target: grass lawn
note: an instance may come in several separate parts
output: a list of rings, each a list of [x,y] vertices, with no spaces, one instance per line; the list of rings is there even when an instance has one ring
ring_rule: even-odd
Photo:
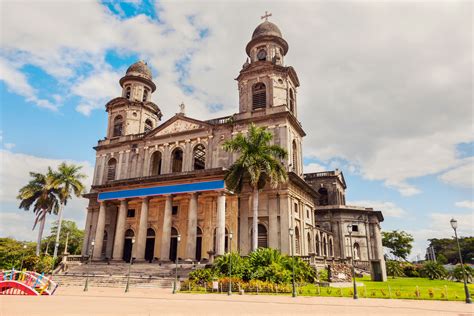
[[[364,285],[357,288],[359,297],[365,297],[401,299],[452,300],[464,301],[465,297],[463,283],[444,280],[430,280],[426,278],[388,278],[387,282],[375,282],[370,280],[370,277],[357,278],[357,283],[363,283]],[[319,287],[311,284],[299,288],[300,295],[323,296],[336,296],[351,297],[354,293],[352,287],[344,288],[335,288]],[[470,284],[468,285],[471,295],[474,291],[474,285]]]

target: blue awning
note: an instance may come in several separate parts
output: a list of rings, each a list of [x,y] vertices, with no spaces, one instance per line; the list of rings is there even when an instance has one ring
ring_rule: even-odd
[[[224,180],[214,180],[216,181],[197,182],[184,184],[168,185],[133,189],[116,191],[102,192],[98,194],[98,200],[102,201],[120,199],[151,196],[185,193],[200,192],[204,191],[223,190],[225,187]]]

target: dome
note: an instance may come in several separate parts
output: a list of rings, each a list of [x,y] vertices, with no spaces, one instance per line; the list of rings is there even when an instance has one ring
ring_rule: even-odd
[[[275,36],[281,38],[282,38],[282,34],[280,30],[277,25],[268,21],[264,21],[264,22],[257,26],[252,35],[252,39],[255,39],[262,36]]]
[[[126,75],[130,75],[144,78],[150,80],[152,80],[152,74],[150,69],[145,62],[140,60],[129,67],[126,72]]]

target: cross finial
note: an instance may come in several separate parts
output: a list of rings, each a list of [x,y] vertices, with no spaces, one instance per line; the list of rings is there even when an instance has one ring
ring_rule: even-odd
[[[268,21],[268,17],[272,16],[272,13],[267,13],[269,12],[265,11],[265,15],[261,16],[261,19],[265,19],[265,21]]]

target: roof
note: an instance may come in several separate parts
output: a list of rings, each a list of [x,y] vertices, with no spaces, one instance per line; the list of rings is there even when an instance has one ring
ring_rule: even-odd
[[[264,21],[264,22],[257,26],[252,35],[252,39],[254,39],[263,36],[274,36],[282,38],[282,34],[278,26],[273,23],[268,21]]]
[[[152,75],[151,71],[146,62],[140,60],[129,67],[126,72],[126,75],[131,75],[144,78],[150,80],[152,80]]]

